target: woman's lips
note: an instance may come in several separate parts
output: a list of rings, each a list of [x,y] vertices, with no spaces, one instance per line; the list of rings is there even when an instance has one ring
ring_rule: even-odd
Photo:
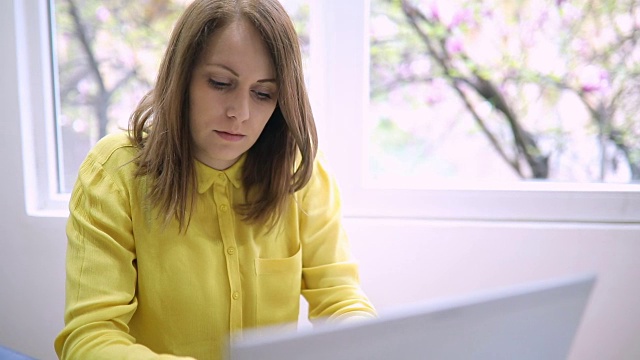
[[[245,135],[239,134],[235,134],[227,132],[214,130],[216,134],[226,141],[236,142],[241,140],[243,139]]]

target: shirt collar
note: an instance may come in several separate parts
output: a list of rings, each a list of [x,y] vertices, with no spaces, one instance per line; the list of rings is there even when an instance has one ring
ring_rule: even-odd
[[[209,189],[215,181],[230,181],[235,188],[240,188],[242,184],[241,176],[246,154],[243,154],[237,162],[227,169],[221,171],[212,168],[195,159],[195,164],[197,176],[198,187],[197,189],[199,193],[203,193]]]

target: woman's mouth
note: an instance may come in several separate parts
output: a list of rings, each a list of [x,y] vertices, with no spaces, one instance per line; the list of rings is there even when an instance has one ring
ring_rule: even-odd
[[[236,134],[223,131],[219,131],[215,130],[213,131],[224,140],[234,142],[236,142],[241,140],[246,136],[241,134]]]

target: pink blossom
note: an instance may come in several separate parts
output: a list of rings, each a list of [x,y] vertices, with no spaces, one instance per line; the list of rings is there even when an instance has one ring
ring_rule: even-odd
[[[563,26],[572,26],[572,24],[583,16],[581,9],[577,7],[566,1],[562,1],[560,4],[560,11],[561,19]]]
[[[100,6],[96,11],[96,15],[97,19],[101,22],[106,22],[110,17],[110,11],[104,6]]]
[[[430,19],[441,23],[451,30],[463,24],[470,24],[474,22],[473,14],[472,11],[466,8],[456,8],[455,5],[448,1],[437,1],[437,0],[430,3],[428,8],[424,9]]]
[[[438,21],[442,20],[441,19],[441,17],[440,12],[436,3],[434,2],[433,1],[430,5],[429,10],[430,16],[433,20]]]
[[[463,24],[472,24],[474,21],[472,12],[468,9],[466,7],[455,12],[448,26],[449,29],[453,29]]]
[[[445,47],[447,51],[450,55],[455,55],[461,53],[463,50],[463,43],[460,37],[454,36],[452,37],[451,37],[446,40]]]
[[[445,99],[445,96],[447,84],[444,80],[440,79],[436,79],[431,82],[426,92],[426,96],[425,101],[430,105],[434,105],[441,102]]]
[[[583,69],[579,75],[579,81],[581,86],[581,90],[586,93],[590,93],[599,92],[602,94],[606,93],[610,87],[610,78],[608,72],[605,70],[596,66],[588,66]]]

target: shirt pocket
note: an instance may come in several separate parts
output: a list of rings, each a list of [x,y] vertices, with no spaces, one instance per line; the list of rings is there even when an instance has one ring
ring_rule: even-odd
[[[262,326],[296,322],[298,317],[299,311],[301,283],[302,269],[302,264],[301,247],[297,251],[293,256],[286,258],[279,258],[269,259],[259,258],[255,259],[255,266],[257,293],[257,300],[256,305],[258,325]]]

